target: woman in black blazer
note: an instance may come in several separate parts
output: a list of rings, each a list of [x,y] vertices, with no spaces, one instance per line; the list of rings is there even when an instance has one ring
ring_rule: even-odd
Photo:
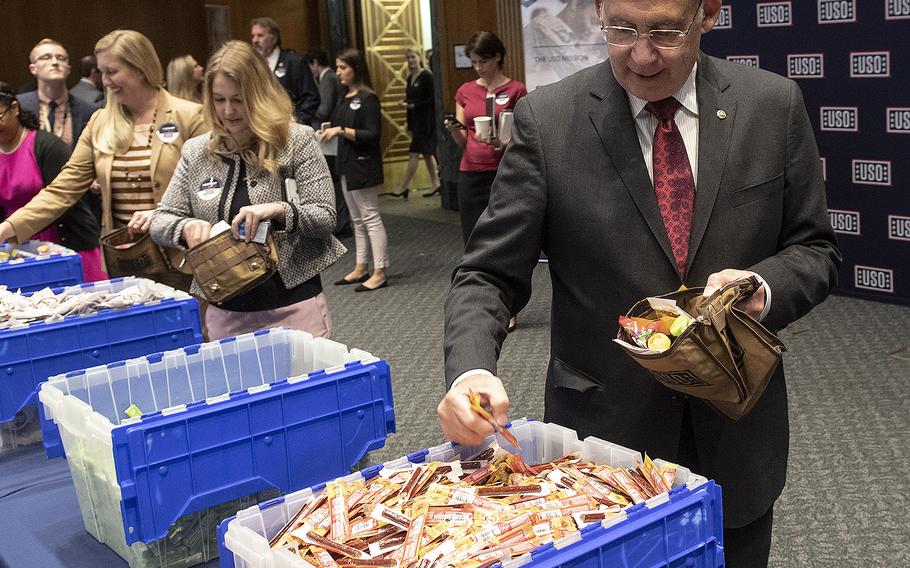
[[[345,49],[336,58],[337,73],[340,83],[347,91],[337,105],[331,118],[331,126],[317,133],[319,139],[325,141],[338,137],[338,152],[336,160],[336,172],[339,177],[344,197],[351,214],[355,235],[356,257],[354,269],[343,278],[335,282],[336,285],[359,284],[354,291],[372,291],[389,285],[385,273],[389,263],[387,234],[380,216],[378,190],[384,184],[381,148],[381,116],[379,99],[369,86],[367,70],[361,52],[355,49]],[[369,268],[371,259],[373,266],[372,274]]]
[[[433,72],[424,68],[421,51],[408,47],[406,54],[408,68],[406,98],[402,103],[407,109],[407,124],[412,137],[409,149],[409,159],[406,171],[398,192],[390,195],[407,198],[410,192],[409,184],[418,167],[420,157],[423,157],[431,182],[433,191],[428,196],[436,194],[439,188],[437,165],[435,157],[436,139],[436,116]]]

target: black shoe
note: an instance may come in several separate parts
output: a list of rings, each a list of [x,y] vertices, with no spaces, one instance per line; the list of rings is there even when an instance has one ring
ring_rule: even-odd
[[[390,193],[390,195],[394,197],[398,197],[406,199],[408,198],[410,191],[409,187],[404,189],[404,190],[399,193]]]
[[[370,274],[366,274],[354,280],[348,280],[344,278],[338,280],[333,283],[337,286],[344,285],[349,285],[353,284],[362,283],[369,279]]]
[[[429,198],[434,196],[440,193],[441,189],[442,185],[438,186],[429,193],[424,194],[423,197]]]
[[[366,286],[363,284],[358,285],[354,290],[356,292],[368,292],[384,288],[388,286],[388,280],[384,280],[384,281],[375,287],[371,288]]]

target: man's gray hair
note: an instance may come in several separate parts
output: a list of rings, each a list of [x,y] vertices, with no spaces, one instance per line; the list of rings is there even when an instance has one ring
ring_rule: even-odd
[[[269,17],[259,17],[251,19],[250,27],[255,26],[260,26],[268,29],[275,37],[277,46],[281,48],[281,36],[280,29],[276,21]]]

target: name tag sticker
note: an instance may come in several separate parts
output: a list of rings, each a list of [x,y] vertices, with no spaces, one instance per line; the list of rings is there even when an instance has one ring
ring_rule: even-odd
[[[281,78],[285,76],[287,72],[286,68],[284,63],[278,63],[274,72],[275,76],[279,78]]]
[[[501,106],[505,105],[509,103],[510,99],[509,95],[506,93],[501,93],[496,96],[495,100],[496,104],[500,105]]]
[[[351,110],[355,110],[355,111],[361,108],[361,101],[358,97],[354,97],[351,101],[349,106]]]
[[[165,123],[159,126],[157,133],[158,138],[165,144],[169,144],[175,141],[179,136],[179,130],[176,124],[168,122],[170,123]]]
[[[222,188],[221,181],[213,177],[209,177],[201,183],[197,191],[197,197],[204,201],[210,200],[220,195]]]

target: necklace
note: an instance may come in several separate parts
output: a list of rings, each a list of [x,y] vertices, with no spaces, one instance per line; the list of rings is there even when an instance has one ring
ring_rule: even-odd
[[[143,175],[144,171],[132,173],[130,170],[129,166],[123,165],[120,170],[125,174],[126,182],[130,184],[130,187],[134,189],[137,188],[139,183],[143,181]],[[157,105],[153,113],[152,121],[149,125],[148,130],[148,137],[145,146],[141,147],[143,149],[147,149],[151,147],[153,134],[157,116]],[[150,170],[148,170],[150,181]]]

